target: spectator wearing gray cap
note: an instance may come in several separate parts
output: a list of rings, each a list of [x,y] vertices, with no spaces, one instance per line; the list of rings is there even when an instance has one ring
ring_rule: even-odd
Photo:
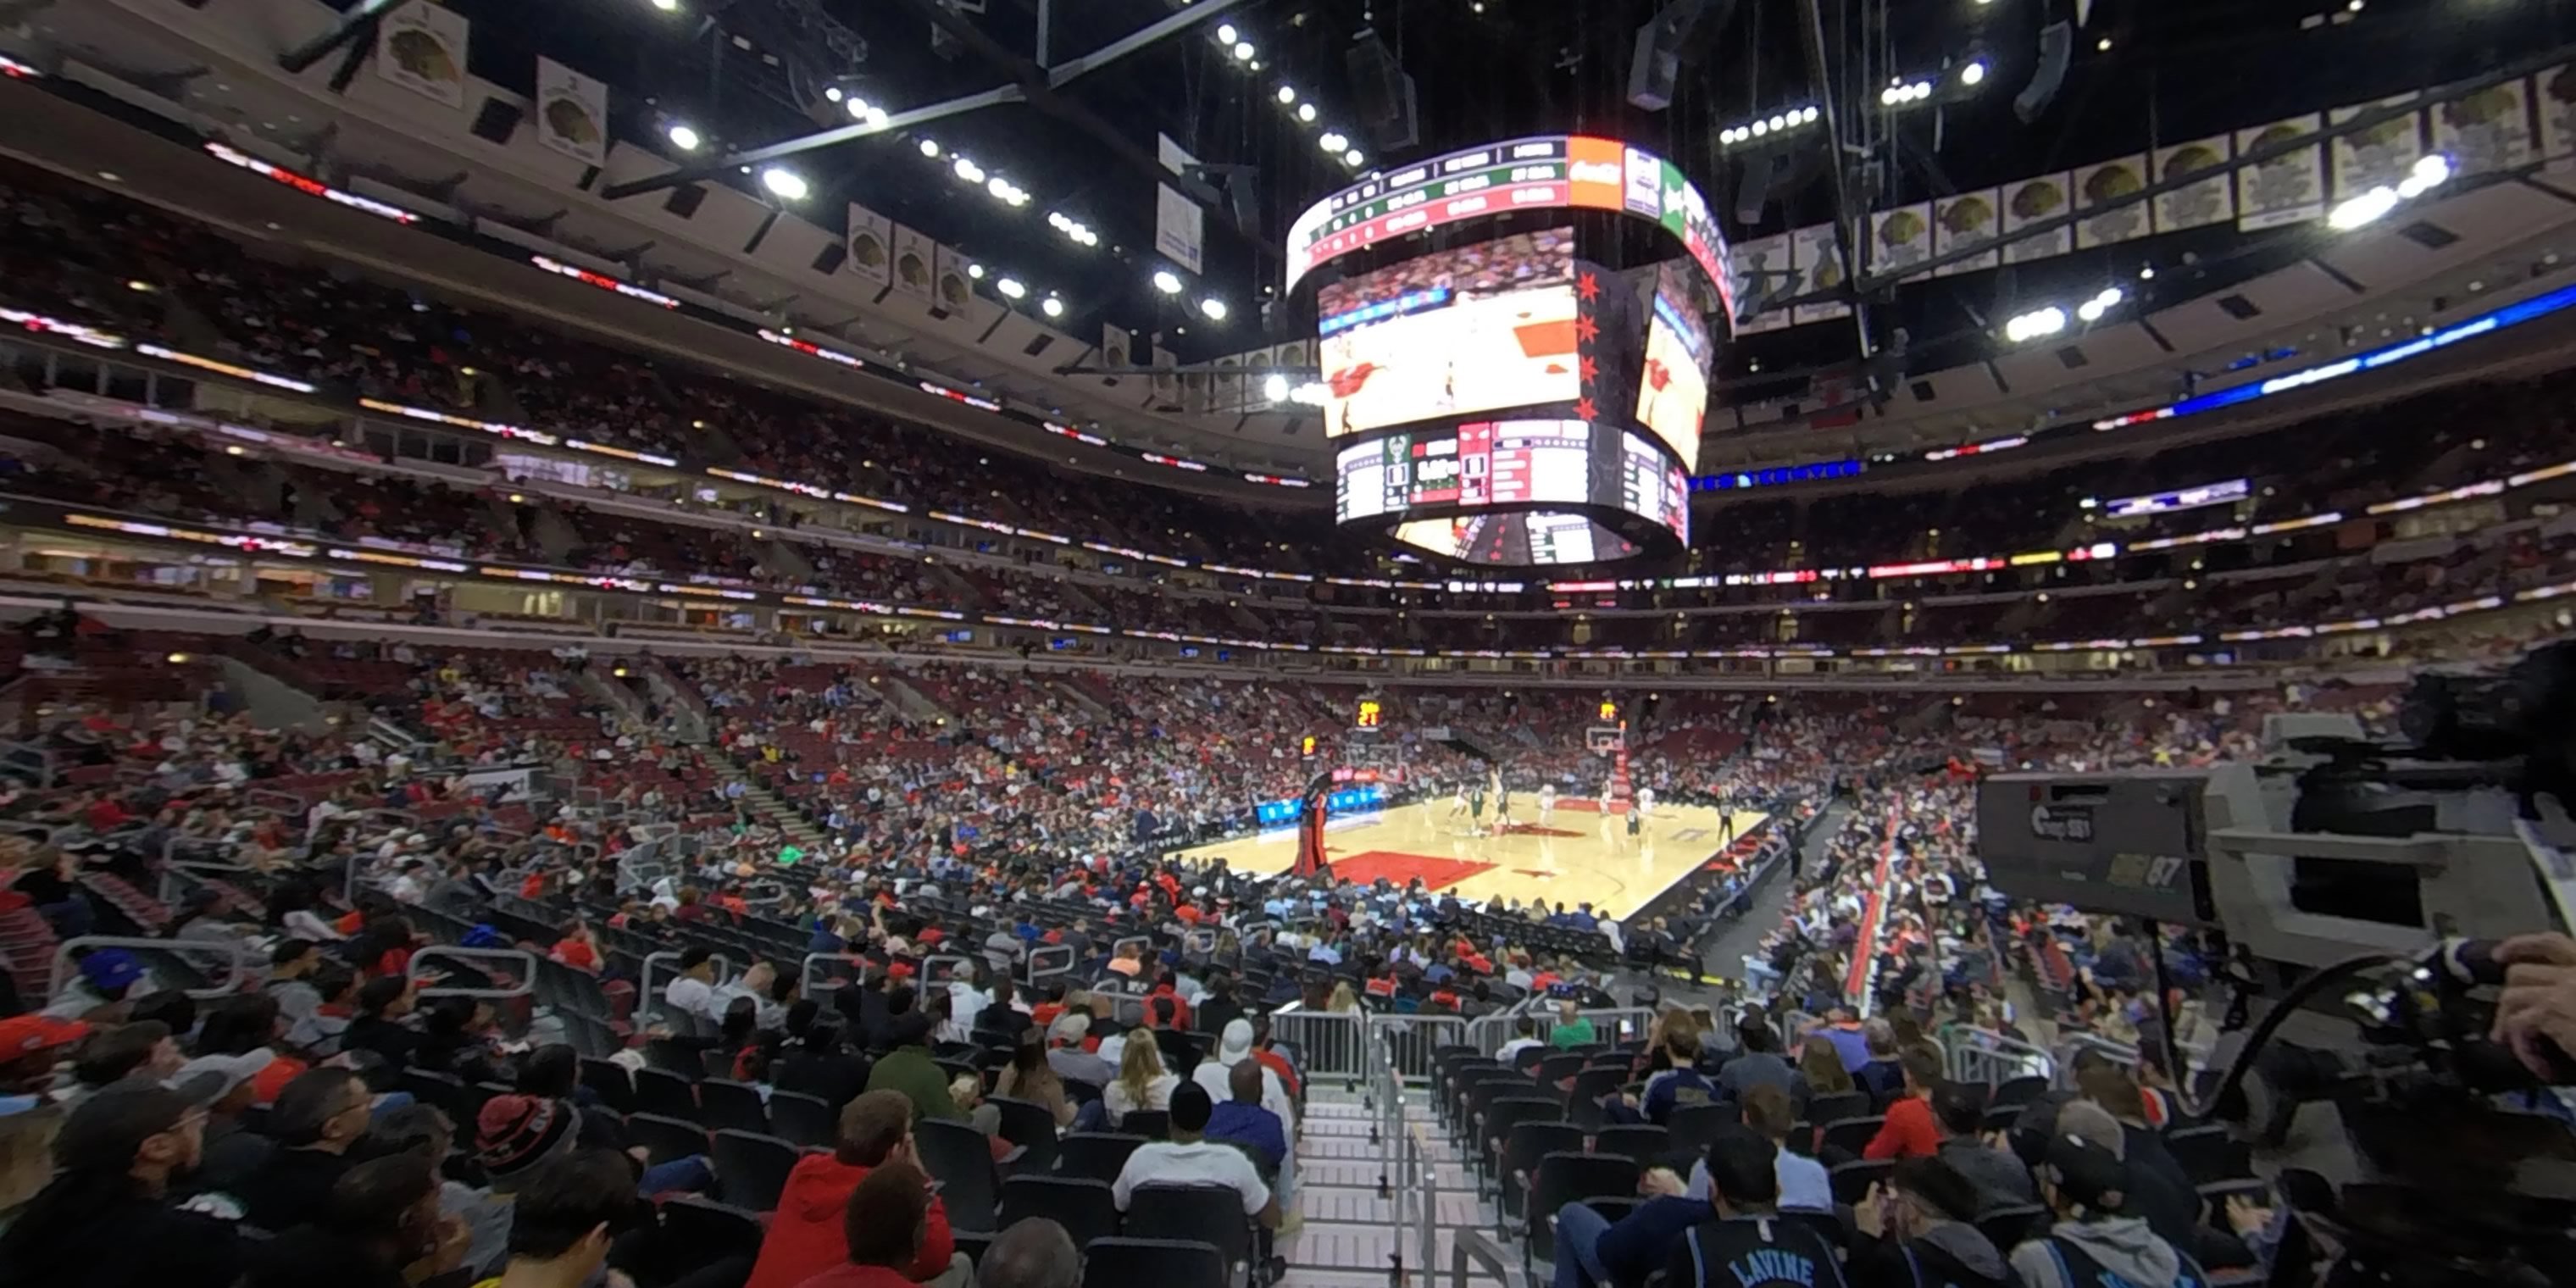
[[[2055,1218],[2046,1233],[2014,1248],[2009,1263],[2029,1288],[2091,1288],[2099,1283],[2121,1282],[2137,1288],[2181,1288],[2208,1283],[2206,1274],[2192,1259],[2150,1228],[2144,1217],[2129,1213],[2131,1169],[2114,1150],[2082,1134],[2062,1130],[2051,1138],[2037,1173],[2042,1196]]]

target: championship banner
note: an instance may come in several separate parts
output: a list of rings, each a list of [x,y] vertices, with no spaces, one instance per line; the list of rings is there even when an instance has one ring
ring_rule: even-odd
[[[2336,199],[2347,199],[2378,186],[2394,186],[2406,178],[2422,153],[2419,112],[2408,112],[2362,130],[2337,137],[2331,146]],[[2379,106],[2363,105],[2332,109],[2329,120],[2339,125]]]
[[[1872,275],[1904,270],[1929,259],[1931,253],[1932,207],[1928,201],[1873,213],[1869,221],[1870,235],[1867,257]]]
[[[952,313],[964,313],[973,298],[973,280],[967,270],[969,265],[968,257],[944,244],[934,243],[932,247],[934,268],[934,302],[940,308]]]
[[[892,241],[894,249],[892,279],[895,290],[927,303],[935,303],[933,279],[934,263],[933,242],[920,231],[899,224],[893,226]]]
[[[2260,165],[2241,168],[2235,174],[2238,197],[2238,227],[2243,231],[2285,226],[2323,217],[2327,211],[2324,148],[2313,142]],[[2322,113],[2311,113],[2266,125],[2239,130],[2235,134],[2238,156],[2317,134],[2322,126]]]
[[[2079,249],[2090,249],[2142,238],[2151,233],[2151,214],[2148,202],[2133,202],[2090,213],[2113,202],[2142,192],[2146,188],[2147,156],[2140,154],[2080,167],[2075,174],[2075,192],[2078,211],[2086,214],[2076,225],[2076,244]]]
[[[464,79],[470,24],[464,15],[426,2],[399,7],[380,20],[376,64],[380,75],[388,81],[460,110],[464,103]]]
[[[2046,233],[2019,236],[2020,229],[2065,215],[2070,210],[2073,179],[2070,172],[2035,177],[2005,185],[2002,224],[2006,243],[2001,254],[2004,264],[2018,264],[2072,253],[2073,229],[2062,227]]]
[[[2434,150],[2448,154],[2458,175],[2473,175],[2513,170],[2530,162],[2535,154],[2530,114],[2530,80],[2517,80],[2489,87],[2430,110]]]
[[[1934,237],[1936,254],[1943,255],[1997,245],[2000,234],[2000,188],[1991,188],[1961,194],[1934,202]],[[1937,278],[1996,268],[2001,263],[1999,250],[1990,249],[1934,270]]]
[[[1170,351],[1155,345],[1150,349],[1151,365],[1159,369],[1151,378],[1151,387],[1156,397],[1167,405],[1177,403],[1180,393],[1179,377],[1170,370],[1177,365],[1176,355]]]
[[[890,219],[855,203],[847,206],[847,265],[853,273],[882,287],[891,285],[893,280],[893,226]]]
[[[1192,275],[1203,275],[1204,211],[1171,184],[1157,184],[1155,250]],[[1157,154],[1163,166],[1177,176],[1200,163],[1173,139],[1157,133]]]
[[[2548,162],[2546,169],[2552,172],[2576,171],[2576,63],[2571,63],[2541,74],[2532,81],[2537,90],[2533,100],[2537,107],[2543,158]]]
[[[1132,351],[1132,335],[1124,328],[1111,323],[1103,322],[1100,346],[1103,366],[1120,367],[1130,365]]]
[[[548,147],[593,166],[604,165],[607,150],[608,88],[605,83],[542,56],[537,59],[536,122],[540,140]]]
[[[1793,262],[1793,234],[1784,233],[1735,243],[1731,251],[1730,270],[1737,278],[1736,296],[1742,308],[1753,310],[1751,316],[1740,321],[1736,330],[1742,335],[1789,328],[1793,322],[1790,309],[1761,309],[1760,302],[1773,298],[1788,298],[1804,291],[1806,278]]]
[[[2229,222],[2235,218],[2234,188],[2224,173],[2158,195],[2153,201],[2155,231],[2164,233]],[[2226,134],[2158,149],[2154,155],[2157,178],[2167,182],[2217,168],[2232,158],[2232,143]]]
[[[1837,290],[1847,284],[1846,270],[1836,249],[1834,227],[1828,224],[1799,229],[1792,233],[1792,263],[1801,276],[1802,292]],[[1793,322],[1800,325],[1849,317],[1850,307],[1842,301],[1795,306]]]

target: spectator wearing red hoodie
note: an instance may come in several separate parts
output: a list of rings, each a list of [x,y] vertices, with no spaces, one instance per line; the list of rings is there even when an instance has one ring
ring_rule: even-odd
[[[910,1288],[907,1266],[919,1257],[930,1236],[930,1214],[938,1201],[930,1195],[927,1177],[913,1163],[897,1161],[878,1169],[852,1188],[841,1219],[847,1259],[803,1281],[803,1288]]]
[[[790,1173],[746,1288],[793,1288],[851,1261],[852,1242],[844,1221],[854,1193],[878,1169],[915,1163],[911,1103],[901,1092],[879,1090],[862,1094],[842,1110],[834,1152],[804,1157]],[[924,1234],[914,1256],[897,1270],[909,1281],[955,1286],[966,1281],[968,1263],[957,1255],[943,1204],[925,1191]]]
[[[1865,1159],[1929,1158],[1938,1152],[1942,1135],[1931,1107],[1932,1094],[1942,1079],[1942,1061],[1938,1051],[1925,1042],[1906,1047],[1900,1058],[1904,1075],[1904,1094],[1889,1106],[1880,1130],[1864,1149]]]

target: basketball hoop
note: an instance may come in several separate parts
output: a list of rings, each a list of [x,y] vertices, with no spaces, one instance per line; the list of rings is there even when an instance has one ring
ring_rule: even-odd
[[[1606,756],[1618,750],[1624,743],[1624,730],[1614,726],[1594,726],[1586,730],[1586,746],[1596,754]]]

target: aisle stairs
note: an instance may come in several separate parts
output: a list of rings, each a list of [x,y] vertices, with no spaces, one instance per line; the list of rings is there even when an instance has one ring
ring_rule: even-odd
[[[1278,1241],[1288,1269],[1277,1288],[1382,1288],[1429,1283],[1435,1275],[1446,1286],[1455,1231],[1464,1228],[1493,1232],[1497,1217],[1492,1203],[1479,1197],[1463,1152],[1419,1088],[1405,1091],[1404,1128],[1418,1133],[1424,1163],[1431,1174],[1434,1266],[1421,1266],[1419,1228],[1397,1229],[1397,1185],[1401,1184],[1401,1142],[1385,1139],[1372,1101],[1339,1086],[1311,1087],[1297,1150],[1301,1172],[1296,1206],[1304,1225]],[[1488,1274],[1471,1273],[1467,1288],[1508,1288]],[[1400,1267],[1401,1280],[1389,1275]]]

